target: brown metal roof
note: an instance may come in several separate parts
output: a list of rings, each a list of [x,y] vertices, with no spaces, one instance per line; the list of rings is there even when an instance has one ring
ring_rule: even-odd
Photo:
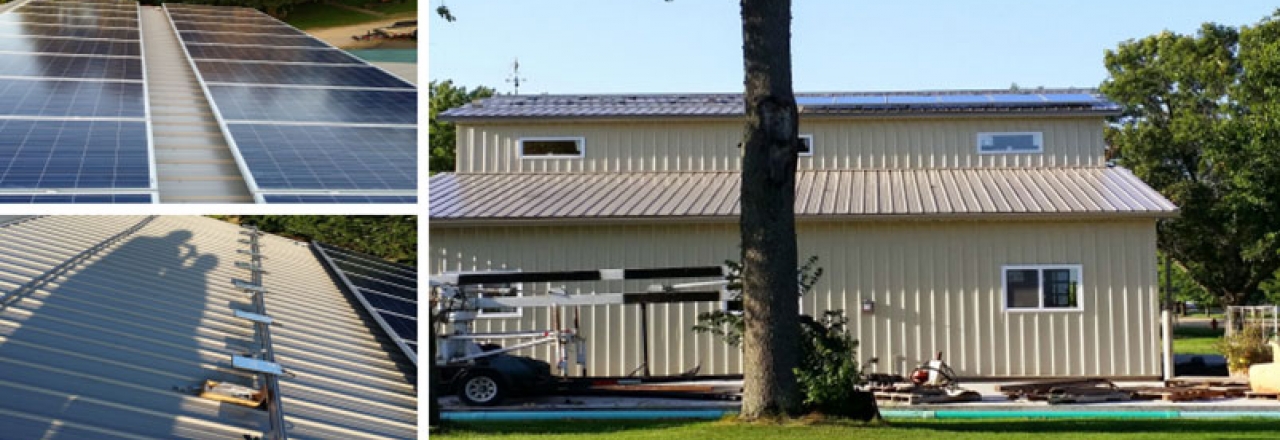
[[[795,213],[801,217],[852,216],[1034,215],[1039,214],[1137,215],[1159,217],[1174,215],[1178,208],[1127,170],[1117,167],[1085,168],[909,170],[837,170],[797,172]],[[653,173],[513,174],[439,174],[430,180],[430,219],[434,222],[485,220],[617,219],[708,217],[732,217],[738,215],[739,174],[735,172],[657,172]]]

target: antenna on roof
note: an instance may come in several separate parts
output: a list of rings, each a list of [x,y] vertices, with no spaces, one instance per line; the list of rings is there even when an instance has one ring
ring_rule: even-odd
[[[506,82],[513,84],[514,88],[514,95],[519,95],[519,88],[522,81],[527,81],[527,78],[520,77],[519,72],[519,62],[517,57],[513,62],[512,69],[513,69],[510,77],[506,79]]]

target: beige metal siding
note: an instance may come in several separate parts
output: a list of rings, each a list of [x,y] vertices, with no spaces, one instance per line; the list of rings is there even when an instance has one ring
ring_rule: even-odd
[[[851,328],[862,343],[859,359],[880,358],[878,372],[899,372],[942,351],[958,373],[967,376],[1008,377],[1055,376],[1155,376],[1159,374],[1156,318],[1155,231],[1153,219],[1098,222],[804,222],[799,225],[801,256],[818,255],[826,273],[813,294],[803,300],[807,314],[829,309],[850,310]],[[718,264],[737,255],[736,224],[554,226],[430,227],[430,272],[495,269],[548,270]],[[713,302],[651,306],[649,323],[652,371],[656,374],[676,374],[701,364],[703,374],[740,372],[740,356],[717,340],[689,332],[697,314],[719,306]],[[1001,266],[1008,264],[1082,264],[1083,312],[1002,312]],[[581,324],[590,346],[589,373],[623,375],[640,365],[638,306],[583,307]],[[476,331],[507,331],[550,327],[551,310],[529,308],[521,318],[481,320]],[[568,283],[571,292],[618,291],[623,283]],[[873,315],[856,312],[865,298],[876,302]],[[553,355],[549,346],[525,351],[548,360]],[[527,290],[545,293],[547,285],[526,286]]]
[[[814,156],[799,158],[799,169],[883,169],[1011,167],[1079,167],[1100,166],[1104,163],[1103,122],[1100,117],[1020,118],[1011,117],[957,118],[912,118],[810,119],[802,122],[800,133],[814,134]],[[734,120],[685,121],[625,121],[529,123],[460,124],[457,134],[457,170],[462,173],[611,172],[686,171],[739,171],[742,124]],[[978,132],[1020,132],[1043,131],[1044,153],[978,155],[976,145]],[[517,143],[519,137],[564,136],[585,138],[584,157],[569,159],[519,159]]]

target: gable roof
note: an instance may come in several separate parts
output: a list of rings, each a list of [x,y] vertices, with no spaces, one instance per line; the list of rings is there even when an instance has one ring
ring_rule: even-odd
[[[1059,114],[1090,114],[1107,115],[1118,114],[1120,107],[1104,97],[1094,89],[1039,89],[1018,91],[1002,90],[975,90],[815,93],[795,93],[801,115],[856,115],[1044,113]],[[438,119],[449,121],[479,121],[489,119],[562,119],[672,117],[731,117],[743,115],[743,96],[739,94],[603,94],[599,95],[501,95],[483,99],[439,113]]]
[[[903,217],[1006,216],[1129,216],[1162,217],[1174,215],[1178,208],[1124,168],[1088,168],[863,170],[797,171],[795,213],[800,218],[883,219]],[[462,222],[564,220],[598,220],[727,219],[739,215],[739,172],[651,172],[647,173],[517,174],[438,174],[430,179],[430,220],[436,225]]]
[[[201,217],[52,216],[14,220],[0,226],[0,360],[0,420],[6,438],[40,438],[52,433],[78,438],[240,438],[244,435],[261,436],[269,424],[266,411],[204,399],[182,388],[197,386],[205,380],[246,379],[246,374],[230,368],[231,355],[247,352],[253,339],[253,326],[232,316],[232,308],[247,309],[250,299],[233,287],[232,279],[248,279],[248,271],[234,265],[248,258],[238,252],[239,226]],[[266,309],[273,318],[272,337],[277,362],[297,376],[280,378],[283,411],[290,436],[299,438],[416,438],[416,381],[411,364],[362,318],[358,306],[338,289],[306,244],[264,234],[262,244]]]

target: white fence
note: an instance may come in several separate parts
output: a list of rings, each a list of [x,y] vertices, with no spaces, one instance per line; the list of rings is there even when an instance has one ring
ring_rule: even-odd
[[[1229,336],[1248,325],[1257,325],[1262,328],[1266,339],[1275,338],[1280,332],[1280,306],[1272,305],[1264,306],[1227,306],[1226,311],[1226,335]]]

